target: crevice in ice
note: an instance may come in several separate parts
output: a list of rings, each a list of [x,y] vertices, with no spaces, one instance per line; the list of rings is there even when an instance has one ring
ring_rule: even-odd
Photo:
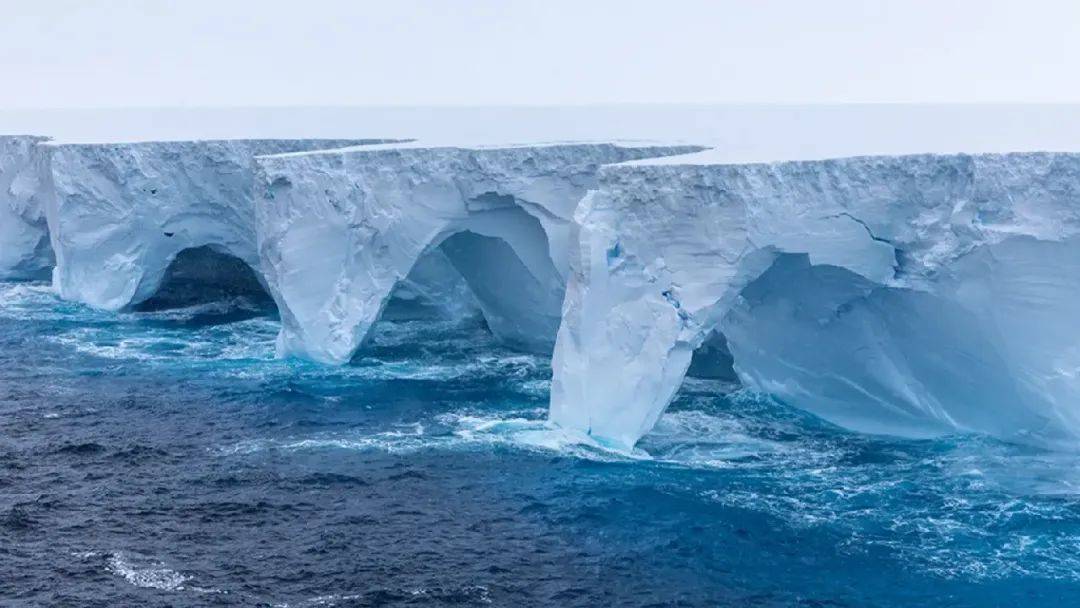
[[[891,240],[877,236],[867,223],[851,214],[847,212],[841,212],[835,217],[846,217],[862,226],[866,231],[868,235],[872,240],[888,244],[894,247],[894,244]]]
[[[885,244],[889,246],[893,249],[894,255],[893,270],[894,268],[894,278],[902,274],[906,261],[906,253],[891,240],[877,235],[869,225],[861,219],[848,212],[840,212],[835,215],[829,216],[826,219],[843,217],[852,220],[861,226],[865,231],[871,240]]]
[[[189,307],[211,303],[231,303],[239,307],[255,310],[274,311],[273,301],[253,269],[239,258],[219,251],[210,245],[182,250],[168,266],[164,278],[153,296],[131,307],[133,311],[144,312]]]
[[[618,241],[615,241],[607,251],[606,253],[607,263],[609,268],[614,268],[618,262],[622,255],[621,247]]]

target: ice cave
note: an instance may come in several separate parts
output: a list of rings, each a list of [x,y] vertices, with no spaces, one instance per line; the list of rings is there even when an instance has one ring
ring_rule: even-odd
[[[118,310],[151,298],[158,289],[169,265],[180,252],[208,245],[239,259],[259,270],[251,192],[253,156],[376,142],[380,140],[228,140],[86,144],[82,143],[47,143],[39,147],[47,157],[37,181],[56,264],[52,274],[54,287],[62,298],[109,310]]]

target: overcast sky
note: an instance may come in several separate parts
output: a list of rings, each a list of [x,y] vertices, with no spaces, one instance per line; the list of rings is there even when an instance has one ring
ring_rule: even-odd
[[[1080,102],[1080,2],[1019,1],[695,0],[443,0],[181,0],[0,0],[0,108],[175,106],[585,104],[639,102]]]

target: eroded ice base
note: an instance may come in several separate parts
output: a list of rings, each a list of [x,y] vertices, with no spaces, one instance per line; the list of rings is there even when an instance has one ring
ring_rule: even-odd
[[[1020,237],[975,251],[946,272],[930,291],[876,285],[847,270],[829,266],[810,266],[805,255],[783,255],[769,270],[743,290],[742,296],[722,322],[743,385],[779,398],[849,429],[919,438],[972,430],[1008,439],[1064,446],[1075,442],[1080,424],[1077,339],[1080,327],[1073,303],[1080,294],[1080,241],[1050,242]]]

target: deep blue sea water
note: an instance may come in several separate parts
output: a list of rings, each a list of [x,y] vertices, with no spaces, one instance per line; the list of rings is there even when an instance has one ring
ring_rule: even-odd
[[[630,456],[568,443],[544,424],[551,367],[544,358],[501,350],[478,321],[382,321],[370,346],[347,368],[330,368],[272,358],[277,322],[270,307],[241,298],[153,312],[109,314],[58,301],[45,284],[0,284],[0,606],[1080,606],[1080,457],[969,437],[913,441],[849,434],[769,399],[715,381],[689,380],[658,428]]]

